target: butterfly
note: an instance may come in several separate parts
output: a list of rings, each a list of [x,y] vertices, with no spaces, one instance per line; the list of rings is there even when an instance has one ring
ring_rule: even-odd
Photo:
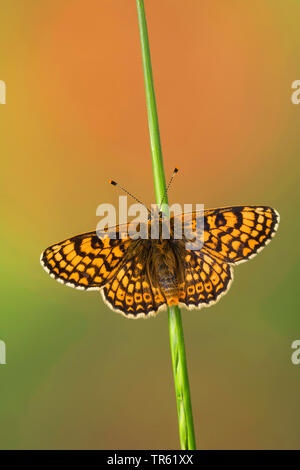
[[[181,305],[190,309],[213,305],[228,291],[233,279],[233,266],[246,261],[253,257],[267,245],[276,232],[279,222],[279,215],[277,211],[268,206],[235,206],[204,210],[203,247],[197,250],[187,249],[183,239],[163,239],[160,234],[159,239],[133,239],[128,235],[123,226],[116,226],[116,239],[111,238],[108,232],[100,235],[94,231],[72,237],[51,246],[42,253],[41,262],[45,270],[58,281],[71,287],[84,290],[100,290],[105,302],[110,308],[119,312],[128,318],[150,317],[166,306]],[[193,230],[198,213],[194,211],[187,220]],[[170,217],[170,226],[173,227],[177,217],[181,217],[181,224],[187,223],[183,215]],[[147,222],[149,231],[151,221]]]

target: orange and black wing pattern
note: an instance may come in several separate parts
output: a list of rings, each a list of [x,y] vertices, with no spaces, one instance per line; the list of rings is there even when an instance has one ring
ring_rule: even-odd
[[[223,295],[227,292],[233,279],[232,267],[227,263],[211,256],[200,251],[191,251],[186,253],[184,264],[184,281],[179,287],[179,302],[190,308],[198,308],[202,306],[208,306],[216,302]]]
[[[110,307],[130,318],[146,317],[156,314],[160,308],[169,303],[168,291],[162,279],[158,282],[154,280],[153,271],[149,271],[149,260],[154,266],[159,265],[158,260],[149,258],[149,245],[142,240],[132,240],[119,225],[116,239],[107,232],[101,234],[94,232],[85,233],[65,240],[49,247],[42,253],[41,262],[46,271],[54,278],[66,285],[85,290],[96,289],[101,290],[104,300]],[[170,274],[173,280],[172,286],[175,294],[176,302],[191,308],[211,305],[227,292],[233,279],[232,266],[248,260],[262,250],[275,234],[279,223],[279,215],[274,209],[264,206],[237,206],[205,210],[203,222],[203,245],[201,249],[192,250],[183,249],[181,263]],[[183,227],[187,226],[189,233],[195,233],[199,213],[180,216]],[[162,257],[168,258],[168,253],[161,253]],[[171,241],[176,244],[176,240]]]
[[[51,246],[42,253],[41,263],[47,272],[58,281],[68,286],[84,290],[100,290],[105,302],[110,308],[119,312],[129,318],[135,318],[155,315],[160,307],[165,304],[166,300],[159,287],[154,287],[148,273],[145,258],[140,256],[135,256],[136,251],[133,245],[140,245],[140,252],[143,247],[142,240],[138,242],[128,238],[123,238],[117,232],[117,238],[113,239],[107,234],[100,237],[96,232],[90,232],[73,237]]]
[[[123,261],[128,248],[131,243],[131,239],[113,239],[108,236],[98,237],[96,232],[89,232],[65,240],[59,243],[52,245],[43,252],[41,258],[41,263],[46,271],[54,278],[60,282],[69,286],[84,290],[93,289],[98,289],[104,286],[115,273]]]
[[[220,299],[228,290],[233,279],[233,270],[231,266],[246,261],[254,256],[267,245],[276,232],[279,222],[279,214],[274,209],[264,206],[235,206],[208,210],[204,211],[204,244],[200,250],[186,250],[184,264],[185,282],[181,285],[179,294],[180,302],[189,308],[211,305]],[[190,223],[192,232],[196,230],[195,216],[191,213],[191,217],[186,219],[186,223]]]

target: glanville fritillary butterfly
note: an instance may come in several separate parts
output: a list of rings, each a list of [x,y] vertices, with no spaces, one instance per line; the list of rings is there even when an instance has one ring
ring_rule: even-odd
[[[204,237],[202,249],[196,250],[187,249],[184,239],[175,239],[172,235],[179,216],[181,225],[191,224],[189,230],[194,232],[198,215],[195,210],[186,220],[185,214],[170,217],[170,239],[162,239],[162,218],[159,219],[159,239],[132,239],[127,233],[128,223],[124,230],[122,225],[116,227],[116,238],[111,238],[108,233],[99,234],[95,231],[81,234],[52,245],[42,253],[41,264],[51,277],[68,286],[84,290],[100,290],[105,302],[111,309],[119,312],[128,318],[150,317],[166,306],[182,305],[190,309],[213,305],[228,291],[233,279],[233,266],[248,260],[261,251],[270,241],[276,232],[279,224],[279,215],[277,211],[267,206],[235,206],[204,210],[204,222],[203,232]],[[147,223],[146,231],[151,234],[151,219]],[[167,188],[178,170],[176,167]],[[110,181],[114,185],[118,185],[114,181]]]

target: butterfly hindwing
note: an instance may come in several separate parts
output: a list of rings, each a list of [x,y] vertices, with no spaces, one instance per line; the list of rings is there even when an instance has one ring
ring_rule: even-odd
[[[229,263],[233,264],[245,261],[249,259],[260,251],[263,247],[267,245],[276,232],[279,221],[279,214],[272,208],[265,206],[234,206],[207,210],[203,211],[203,233],[201,233],[203,243],[202,252],[216,256]],[[182,221],[183,231],[194,233],[196,232],[196,224],[199,219],[199,212],[195,212],[178,216],[171,219],[175,220],[179,217]]]
[[[131,239],[112,239],[108,236],[98,237],[95,231],[79,235],[51,246],[42,253],[41,262],[46,271],[53,277],[63,283],[75,288],[84,289],[96,289],[102,287],[113,274],[121,263],[128,248],[131,243]]]

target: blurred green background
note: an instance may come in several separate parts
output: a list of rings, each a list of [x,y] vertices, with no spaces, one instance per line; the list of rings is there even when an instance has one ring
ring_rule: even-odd
[[[40,252],[48,245],[97,226],[96,206],[103,202],[117,203],[119,193],[106,183],[108,178],[116,179],[148,204],[154,201],[154,196],[135,0],[31,0],[4,2],[0,19],[1,62],[0,77],[7,84],[7,104],[0,106],[2,174],[2,230],[0,339],[7,344],[7,365],[0,365],[0,445],[2,449],[177,448],[179,444],[166,311],[154,319],[131,321],[108,309],[97,292],[85,293],[59,285],[44,272],[39,263]],[[299,448],[299,421],[300,367],[291,363],[291,341],[300,338],[299,294],[299,216],[296,209],[299,198],[300,105],[291,104],[291,83],[300,77],[299,1],[145,0],[154,72],[166,175],[177,165],[182,169],[170,192],[169,203],[203,203],[208,207],[236,204],[266,204],[275,207],[282,214],[278,235],[256,259],[235,268],[235,281],[227,295],[215,306],[204,310],[182,311],[198,448]]]

